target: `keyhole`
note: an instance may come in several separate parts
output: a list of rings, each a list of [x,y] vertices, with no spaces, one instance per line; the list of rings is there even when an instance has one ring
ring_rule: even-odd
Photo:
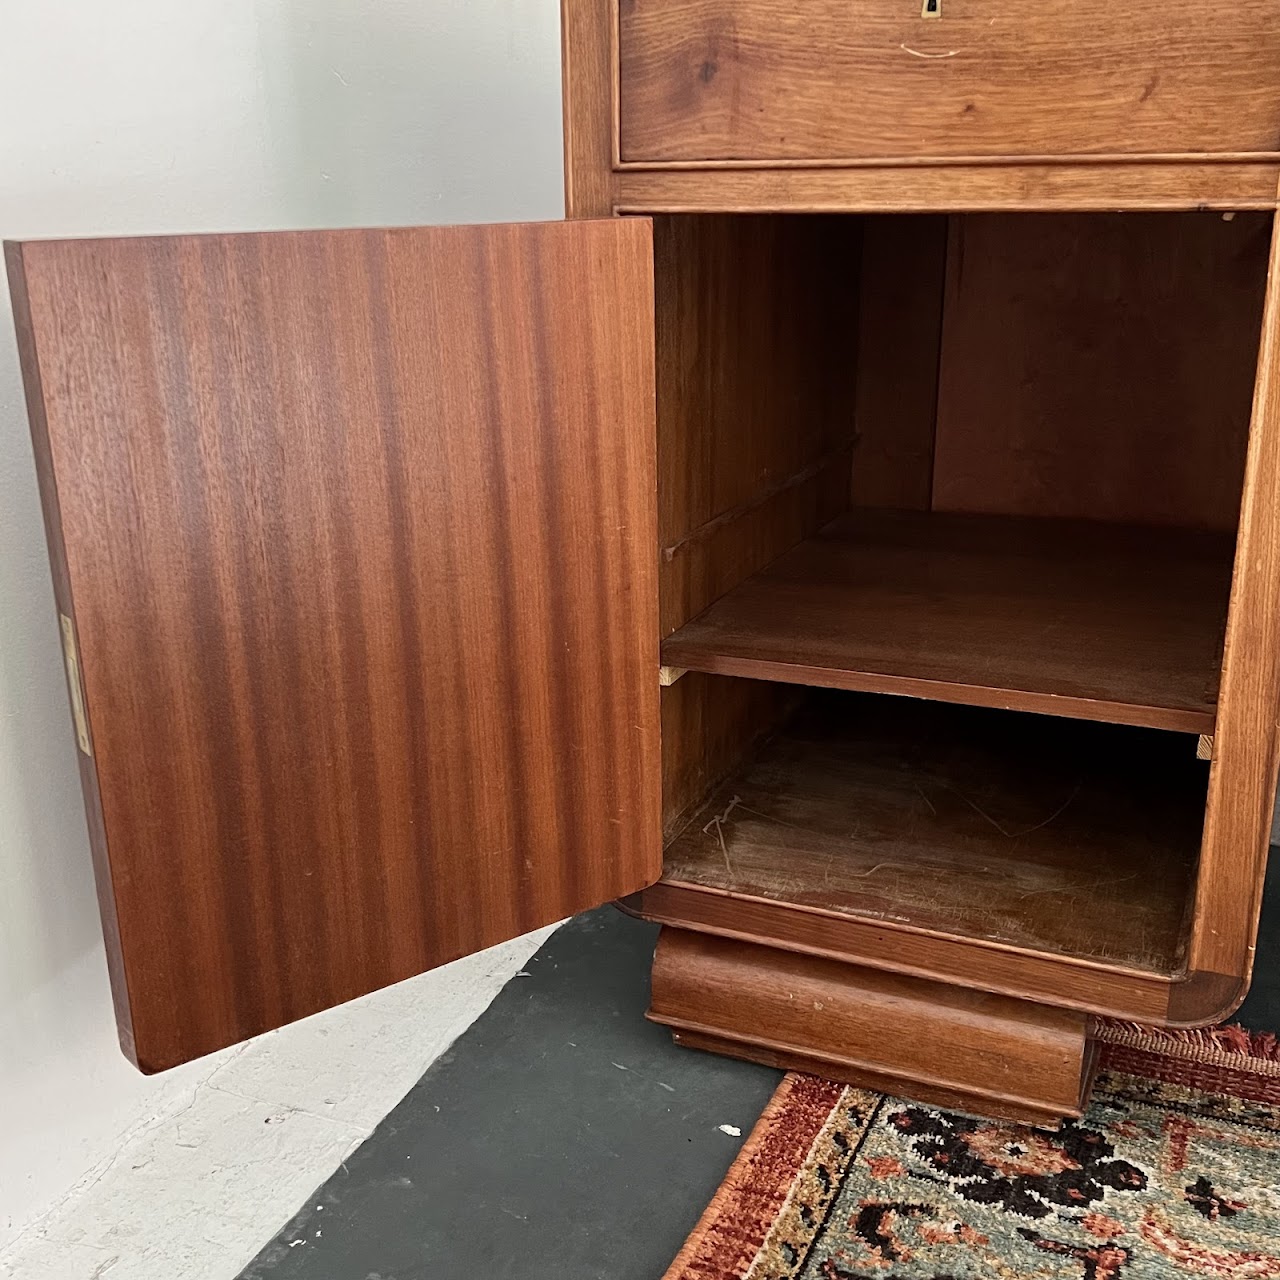
[[[941,0],[923,0],[922,17],[927,19],[930,18],[939,18],[941,15]]]

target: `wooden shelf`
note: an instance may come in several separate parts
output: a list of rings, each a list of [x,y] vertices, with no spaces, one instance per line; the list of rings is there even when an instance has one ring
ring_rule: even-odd
[[[1232,538],[1218,533],[1024,518],[865,510],[841,517],[732,591],[670,636],[662,645],[662,663],[689,670],[1014,709],[1196,733],[1213,733],[1221,645],[1231,577]]]
[[[1181,973],[1201,831],[1208,769],[1182,737],[1146,730],[846,694],[815,694],[812,708],[772,739],[752,762],[718,789],[667,847],[662,882],[892,923],[952,938],[974,939],[1164,975]]]

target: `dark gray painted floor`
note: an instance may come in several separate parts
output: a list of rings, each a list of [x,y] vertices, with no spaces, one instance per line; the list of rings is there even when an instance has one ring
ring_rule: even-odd
[[[560,928],[493,1003],[240,1277],[248,1280],[658,1280],[712,1195],[781,1076],[775,1071],[673,1047],[669,1032],[645,1021],[649,967],[657,929],[608,907],[577,918]],[[741,1129],[742,1138],[720,1132],[722,1123]]]
[[[1254,973],[1249,995],[1231,1020],[1253,1030],[1280,1033],[1280,853],[1273,844],[1268,867],[1261,917]]]
[[[779,1077],[778,1072],[675,1048],[667,1032],[643,1020],[655,928],[605,908],[575,919],[557,932],[478,1020],[246,1270],[239,1280],[658,1280],[723,1177],[742,1140],[719,1131],[721,1123],[748,1133]],[[1272,858],[1254,988],[1237,1019],[1253,1029],[1280,1030],[1280,858]]]

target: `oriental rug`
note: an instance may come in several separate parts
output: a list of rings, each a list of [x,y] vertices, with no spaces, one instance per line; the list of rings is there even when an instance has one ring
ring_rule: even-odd
[[[1179,1277],[1280,1278],[1280,1049],[1274,1037],[1230,1029],[1163,1033],[1114,1022],[1100,1029],[1103,1059],[1086,1115],[1049,1130],[977,1119],[794,1073],[785,1077],[709,1208],[667,1274],[666,1280],[1167,1280]]]

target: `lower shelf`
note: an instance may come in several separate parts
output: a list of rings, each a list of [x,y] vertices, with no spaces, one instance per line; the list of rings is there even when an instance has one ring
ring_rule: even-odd
[[[666,849],[662,885],[695,887],[738,898],[818,909],[830,913],[1170,978],[1184,972],[1186,941],[1203,818],[1208,766],[1195,758],[1195,739],[1163,732],[829,691],[815,696],[811,708],[770,740],[753,760],[719,788]]]
[[[974,1114],[1049,1125],[1082,1112],[1091,1086],[1095,1055],[1081,1014],[691,932],[663,928],[655,955],[650,1019],[672,1028],[677,1043],[818,1075]]]

